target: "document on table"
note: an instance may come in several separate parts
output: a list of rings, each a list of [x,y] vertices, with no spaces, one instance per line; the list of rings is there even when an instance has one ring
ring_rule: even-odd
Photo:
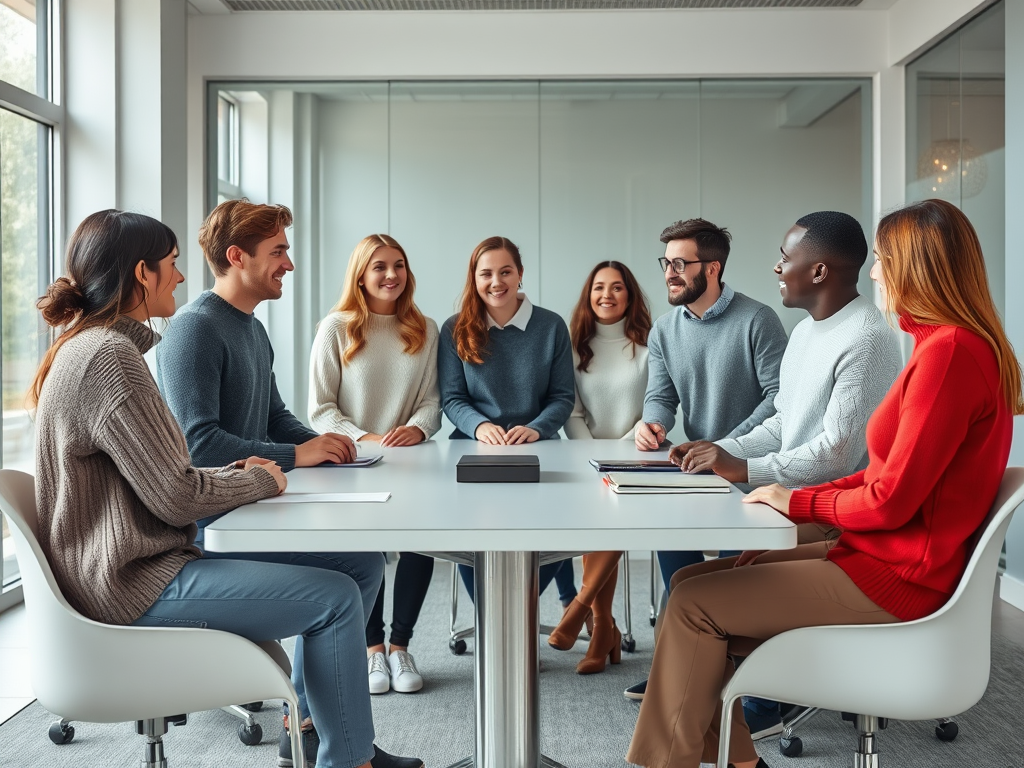
[[[690,474],[679,472],[672,474],[633,472],[629,473],[608,473],[607,484],[612,491],[619,494],[703,493],[728,493],[730,489],[729,482],[716,475]]]
[[[277,496],[260,500],[255,503],[350,503],[387,502],[391,496],[391,492],[346,493],[342,492],[332,493],[292,493],[287,492]]]
[[[351,462],[344,463],[324,462],[316,466],[326,467],[352,468],[372,466],[380,462],[383,458],[383,454],[375,454],[373,455],[359,456]]]

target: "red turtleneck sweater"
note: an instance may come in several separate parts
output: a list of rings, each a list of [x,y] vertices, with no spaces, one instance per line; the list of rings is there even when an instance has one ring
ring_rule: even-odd
[[[916,345],[910,361],[869,420],[866,432],[870,466],[856,474],[830,483],[795,491],[791,496],[789,515],[795,522],[815,522],[838,526],[844,533],[828,555],[875,604],[904,621],[932,614],[951,597],[966,567],[970,540],[990,511],[1007,463],[1012,435],[1012,416],[1002,391],[995,355],[989,344],[971,331],[951,326],[924,326],[902,318],[901,327],[915,337]]]

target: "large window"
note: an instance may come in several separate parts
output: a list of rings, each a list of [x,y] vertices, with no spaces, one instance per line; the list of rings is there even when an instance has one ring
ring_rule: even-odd
[[[239,105],[235,98],[226,94],[219,94],[217,101],[217,182],[218,202],[241,197],[241,191],[239,185]]]
[[[44,0],[0,0],[0,191],[0,352],[0,400],[2,404],[2,466],[32,472],[34,439],[32,422],[25,406],[25,395],[48,339],[34,304],[51,279],[52,251],[52,179],[53,131],[60,123],[51,98],[53,87],[49,76],[52,27],[50,4]],[[17,585],[19,573],[5,520],[0,547],[0,610],[7,605],[12,588]]]

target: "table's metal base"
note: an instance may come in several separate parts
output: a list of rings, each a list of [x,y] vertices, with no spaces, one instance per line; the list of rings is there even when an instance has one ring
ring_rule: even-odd
[[[563,768],[560,764],[540,754],[539,735],[538,593],[540,554],[536,552],[476,552],[475,556],[475,754],[455,764],[450,768]]]
[[[546,756],[540,755],[540,768],[565,768],[565,766]],[[467,757],[447,767],[450,768],[475,768],[475,762],[473,757]]]

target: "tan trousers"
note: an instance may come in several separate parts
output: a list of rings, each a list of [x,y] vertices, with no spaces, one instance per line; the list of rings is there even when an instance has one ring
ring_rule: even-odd
[[[720,693],[735,669],[729,656],[748,656],[761,642],[790,629],[817,625],[894,623],[899,620],[870,601],[840,568],[826,559],[826,541],[763,554],[753,564],[737,568],[733,557],[693,565],[678,572],[672,580],[677,587],[670,594],[655,651],[650,678],[626,761],[650,768],[697,768],[700,762],[717,762],[721,708]],[[753,761],[758,758],[743,717],[740,701],[736,702],[729,753],[733,762]]]

